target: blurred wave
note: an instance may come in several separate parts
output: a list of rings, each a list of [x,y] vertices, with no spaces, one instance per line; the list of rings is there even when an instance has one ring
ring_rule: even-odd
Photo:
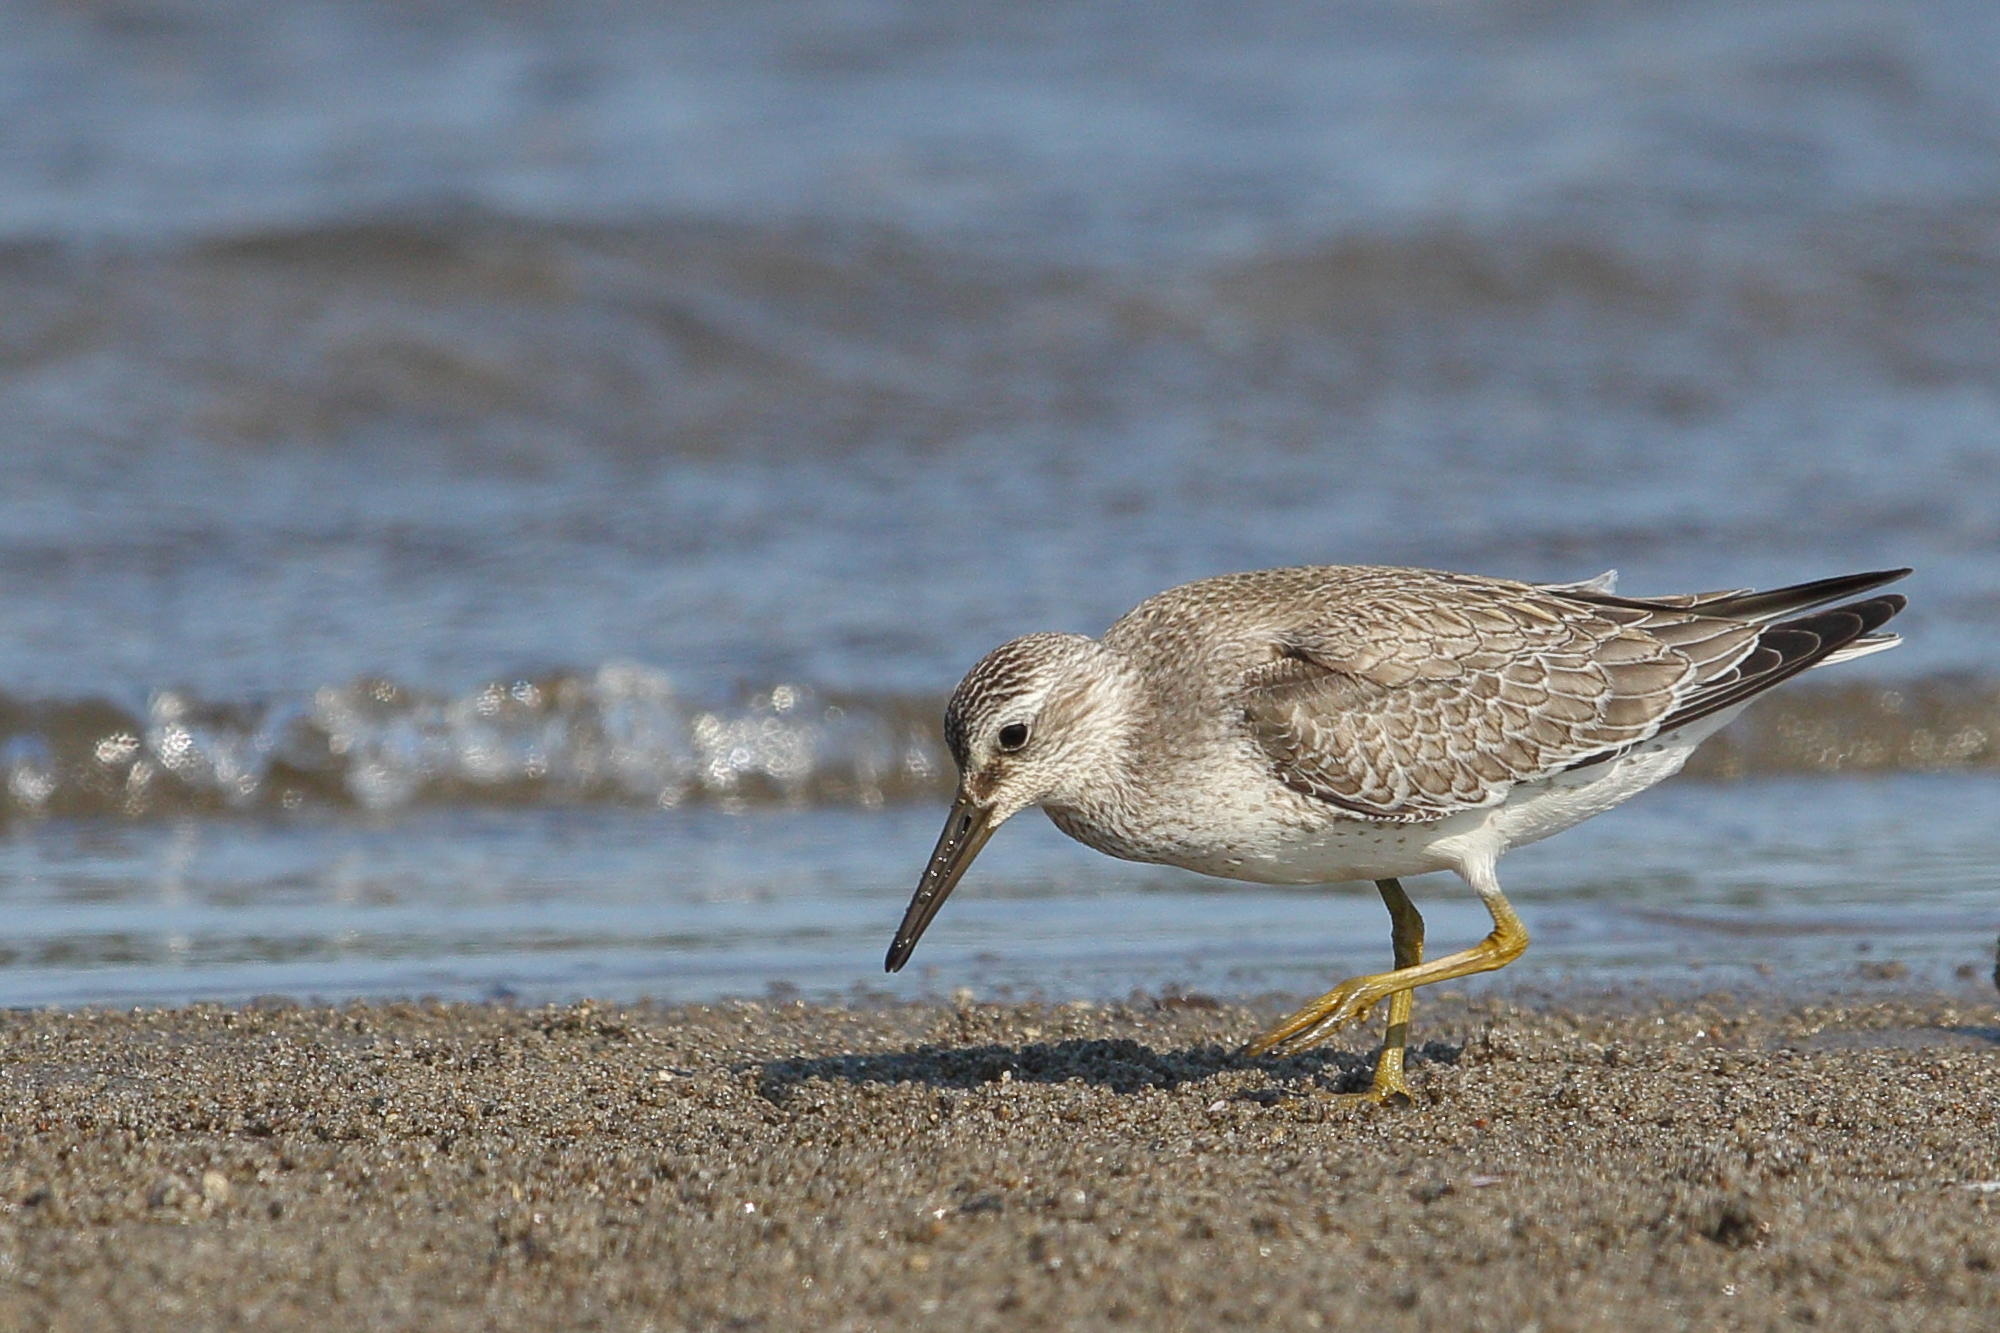
[[[1644,592],[1710,582],[1709,557],[1786,546],[1788,578],[1871,559],[1919,562],[1901,678],[1782,691],[1700,753],[1701,776],[1994,767],[1997,694],[1983,678],[1938,673],[1981,658],[2000,609],[1989,593],[2000,500],[1990,401],[1951,393],[2000,373],[2000,209],[1965,206],[1858,218],[1718,259],[1536,228],[1430,227],[1138,272],[969,255],[882,229],[541,225],[474,215],[247,236],[165,249],[0,248],[0,427],[25,444],[0,462],[16,498],[0,523],[0,740],[6,811],[115,814],[539,803],[877,805],[936,795],[948,780],[936,692],[975,646],[1045,623],[1090,629],[1175,578],[1286,558],[1425,559],[1549,579],[1645,560]],[[457,695],[435,682],[472,678],[502,643],[605,666],[534,671]],[[379,671],[304,695],[292,687],[360,658]],[[139,703],[119,693],[133,680],[192,680]],[[637,656],[665,644],[681,687]],[[767,682],[724,706],[725,681]]]
[[[1916,680],[1887,688],[1866,684],[1809,684],[1775,692],[1759,700],[1745,715],[1697,750],[1684,772],[1691,777],[1721,779],[1793,774],[1939,772],[2000,768],[2000,687],[1961,675]]]
[[[474,214],[244,235],[161,249],[14,246],[0,258],[0,600],[0,682],[25,692],[106,694],[173,680],[225,699],[377,671],[430,689],[477,677],[497,662],[662,661],[704,689],[797,677],[850,690],[942,691],[975,649],[1031,628],[1097,629],[1161,586],[1231,569],[1326,560],[1415,564],[1559,581],[1622,565],[1629,586],[1662,591],[1808,578],[1859,563],[1916,565],[1904,650],[1870,671],[1982,670],[2000,622],[2000,405],[2000,203],[1862,209],[1716,251],[1689,235],[1639,247],[1579,225],[1427,223],[1134,269],[969,252],[888,228],[543,224]]]
[[[380,678],[319,689],[308,699],[259,704],[199,700],[177,692],[156,692],[140,715],[101,700],[36,704],[0,695],[0,766],[7,812],[128,817],[319,809],[383,812],[418,806],[612,805],[669,808],[685,805],[867,808],[946,795],[955,774],[938,729],[941,698],[836,696],[792,683],[759,690],[724,708],[681,698],[663,671],[616,661],[593,672],[498,680],[458,697],[428,695]],[[1771,696],[1697,753],[1687,773],[1706,780],[1784,774],[1926,772],[2000,768],[2000,687],[1959,678],[1931,678],[1895,686],[1802,686]]]
[[[840,454],[864,441],[922,443],[1033,419],[1073,429],[1160,404],[1263,414],[1260,429],[1291,438],[1324,418],[1411,394],[1460,398],[1503,385],[1511,402],[1651,417],[1685,428],[1780,384],[1828,386],[1860,372],[1881,385],[1988,384],[2000,366],[2000,199],[1919,209],[1865,209],[1715,254],[1695,236],[1639,248],[1587,229],[1535,223],[1484,229],[1443,221],[1135,272],[970,253],[883,228],[668,223],[620,228],[531,223],[475,214],[241,235],[168,250],[17,244],[0,248],[0,403],[12,426],[120,439],[137,429],[239,444],[338,438],[357,429],[509,422],[614,452]],[[508,453],[504,432],[477,450]]]
[[[140,716],[103,701],[28,704],[0,695],[0,761],[11,811],[129,816],[336,807],[378,812],[416,805],[606,802],[670,808],[684,803],[878,806],[936,790],[950,766],[933,726],[906,699],[836,700],[788,683],[755,693],[733,707],[702,707],[679,698],[663,672],[621,661],[588,673],[498,681],[459,697],[428,696],[380,678],[318,689],[309,699],[262,704],[203,701],[175,692],[155,693]]]
[[[1446,5],[1094,0],[1058,5],[829,0],[736,4],[523,0],[498,8],[441,0],[412,5],[290,0],[55,5],[1,0],[0,89],[16,124],[0,163],[0,235],[184,236],[470,202],[498,211],[567,220],[675,216],[889,222],[989,246],[1129,256],[1256,249],[1277,237],[1393,227],[1414,216],[1578,216],[1626,233],[1709,224],[1742,233],[1860,199],[1888,202],[1976,197],[2000,186],[1994,61],[2000,22],[1984,0],[1659,0],[1456,0]]]

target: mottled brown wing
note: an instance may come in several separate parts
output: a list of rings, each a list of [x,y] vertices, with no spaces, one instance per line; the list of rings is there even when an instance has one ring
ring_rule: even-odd
[[[1595,605],[1523,585],[1443,579],[1396,591],[1375,590],[1342,606],[1339,614],[1279,637],[1270,661],[1246,673],[1242,700],[1249,726],[1287,786],[1357,814],[1386,821],[1415,822],[1498,803],[1513,784],[1538,779],[1650,738],[1688,692],[1729,669],[1755,648],[1760,627],[1660,603]]]

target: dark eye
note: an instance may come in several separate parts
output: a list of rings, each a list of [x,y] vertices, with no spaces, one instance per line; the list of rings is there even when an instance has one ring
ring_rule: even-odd
[[[1005,725],[998,731],[997,740],[1000,749],[1004,751],[1018,751],[1026,744],[1029,736],[1028,724],[1016,722]]]

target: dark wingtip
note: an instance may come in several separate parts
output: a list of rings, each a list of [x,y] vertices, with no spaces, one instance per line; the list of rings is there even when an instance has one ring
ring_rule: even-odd
[[[1900,594],[1884,594],[1843,608],[1851,611],[1861,622],[1860,632],[1854,636],[1854,642],[1873,634],[1907,607],[1908,599]]]
[[[1833,603],[1844,602],[1911,575],[1915,571],[1909,566],[1832,577],[1768,590],[1699,597],[1693,600],[1669,598],[1657,603],[1598,594],[1583,596],[1583,600],[1612,605],[1688,605],[1703,615],[1772,622]]]
[[[1892,592],[1771,625],[1759,634],[1755,650],[1738,664],[1739,678],[1711,690],[1698,690],[1692,700],[1663,719],[1659,730],[1669,731],[1744,701],[1820,663],[1840,649],[1872,635],[1907,606],[1907,597]]]

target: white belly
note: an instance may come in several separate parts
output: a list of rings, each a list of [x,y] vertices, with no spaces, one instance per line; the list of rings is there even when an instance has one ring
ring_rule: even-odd
[[[1624,757],[1512,788],[1502,804],[1419,824],[1387,824],[1336,815],[1312,821],[1253,815],[1244,807],[1219,814],[1218,825],[1235,827],[1211,843],[1199,838],[1156,849],[1113,848],[1087,836],[1081,839],[1117,855],[1172,864],[1224,878],[1275,884],[1310,884],[1389,878],[1463,868],[1474,860],[1489,863],[1508,848],[1549,837],[1610,809],[1676,773],[1697,746],[1736,714],[1730,709],[1670,735],[1658,737]]]

